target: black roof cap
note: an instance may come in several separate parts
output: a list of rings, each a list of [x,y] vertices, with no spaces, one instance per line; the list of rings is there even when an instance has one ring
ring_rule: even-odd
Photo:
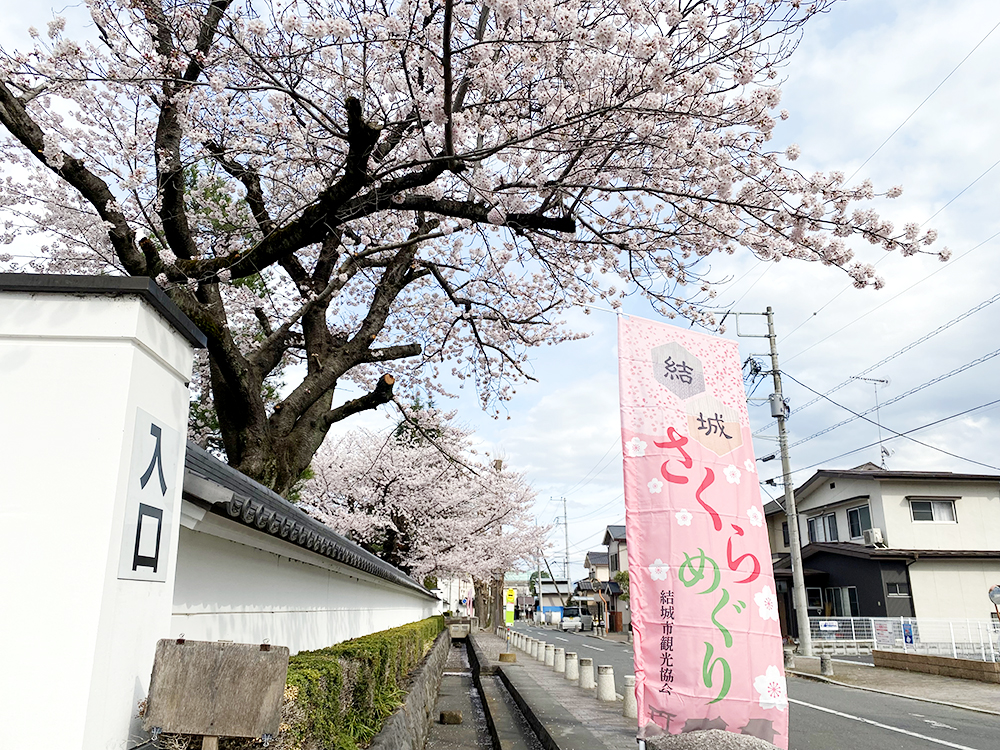
[[[150,277],[119,277],[115,276],[0,273],[0,291],[16,292],[119,296],[129,294],[140,296],[163,317],[196,348],[204,348],[207,342],[207,338]]]

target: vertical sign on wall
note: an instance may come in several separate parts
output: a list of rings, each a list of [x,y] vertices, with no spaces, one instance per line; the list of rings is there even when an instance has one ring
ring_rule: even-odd
[[[166,578],[167,561],[169,557],[170,532],[175,499],[179,494],[178,488],[168,486],[175,481],[177,467],[184,449],[179,433],[141,409],[137,409],[126,499],[125,515],[118,573],[118,579],[164,582]]]
[[[777,604],[768,540],[753,454],[737,343],[634,317],[619,316],[619,364],[630,594],[640,738],[704,729],[720,729],[752,735],[787,749],[787,704]]]

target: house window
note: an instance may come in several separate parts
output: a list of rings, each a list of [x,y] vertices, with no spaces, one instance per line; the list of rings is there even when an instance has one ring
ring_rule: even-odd
[[[842,617],[845,616],[843,597],[841,588],[827,588],[825,592],[825,597],[824,616]]]
[[[864,531],[872,528],[870,510],[868,505],[852,508],[847,511],[851,539],[862,538]]]
[[[790,547],[789,527],[787,522],[782,522],[782,535],[784,547]]]
[[[889,596],[908,597],[910,593],[908,584],[904,582],[886,583],[887,595]]]
[[[836,517],[833,513],[820,516],[819,515],[807,520],[809,542],[834,542],[838,541],[838,535],[837,528]]]
[[[808,587],[806,590],[807,594],[807,609],[813,609],[822,610],[823,606],[823,593],[821,588]]]
[[[910,500],[911,518],[915,522],[957,523],[954,500]]]
[[[614,554],[610,556],[610,572],[615,573],[618,569],[618,554]]]
[[[860,616],[860,607],[857,588],[852,586],[847,587],[848,600],[850,609],[850,616],[855,617]]]

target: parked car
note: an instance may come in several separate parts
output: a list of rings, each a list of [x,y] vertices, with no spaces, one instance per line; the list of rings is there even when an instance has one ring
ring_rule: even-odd
[[[581,630],[586,631],[592,631],[594,626],[594,617],[586,612],[581,615]]]
[[[580,607],[564,607],[560,625],[560,629],[564,631],[571,630],[578,630],[582,629],[582,621]]]

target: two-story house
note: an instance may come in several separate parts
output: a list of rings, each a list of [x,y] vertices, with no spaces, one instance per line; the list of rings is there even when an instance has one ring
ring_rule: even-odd
[[[618,571],[628,571],[628,563],[626,533],[625,525],[608,525],[602,543],[607,547],[609,580],[613,582]],[[620,594],[613,594],[609,606],[609,626],[612,631],[620,631],[625,630],[630,622],[630,615],[628,602],[621,599]]]
[[[574,600],[586,608],[594,619],[595,624],[605,627],[609,627],[609,620],[614,619],[608,617],[609,609],[613,600],[621,594],[621,586],[616,582],[610,580],[609,555],[607,551],[588,551],[584,559],[584,566],[588,571],[588,577],[576,582],[574,593]]]
[[[889,471],[869,463],[849,470],[820,470],[795,491],[808,603],[810,616],[989,618],[995,611],[987,596],[988,589],[1000,581],[1000,475],[921,471]],[[788,521],[779,501],[765,506],[777,585],[786,603],[781,614],[782,630],[796,631],[792,606]]]

